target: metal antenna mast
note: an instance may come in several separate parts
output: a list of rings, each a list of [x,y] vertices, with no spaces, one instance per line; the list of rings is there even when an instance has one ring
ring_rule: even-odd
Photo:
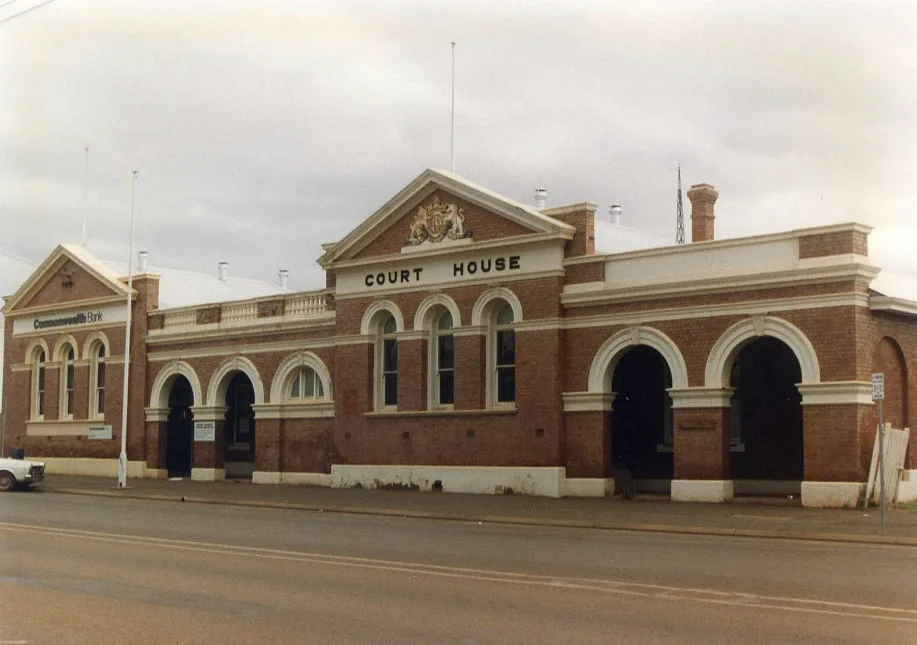
[[[683,209],[681,177],[681,169],[679,163],[678,170],[677,210],[677,221],[676,244],[685,244],[684,216]]]

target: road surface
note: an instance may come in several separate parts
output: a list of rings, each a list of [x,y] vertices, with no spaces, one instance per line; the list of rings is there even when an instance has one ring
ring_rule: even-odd
[[[0,644],[15,643],[510,643],[900,643],[917,644],[917,552],[916,548],[532,527],[75,496],[35,491],[0,496]]]

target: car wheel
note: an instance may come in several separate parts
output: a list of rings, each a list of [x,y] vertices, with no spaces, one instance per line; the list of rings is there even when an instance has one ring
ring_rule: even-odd
[[[4,492],[12,490],[16,486],[16,481],[14,477],[10,472],[6,471],[0,471],[0,491]]]

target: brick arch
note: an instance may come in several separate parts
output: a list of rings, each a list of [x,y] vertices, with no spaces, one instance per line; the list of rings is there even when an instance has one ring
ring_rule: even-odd
[[[245,374],[251,382],[254,390],[255,404],[264,404],[264,388],[262,380],[256,366],[248,359],[242,356],[234,356],[223,361],[213,374],[208,385],[206,401],[208,406],[219,406],[224,405],[229,384],[234,373],[241,372]]]
[[[878,340],[873,350],[872,373],[880,372],[885,374],[885,398],[883,402],[883,415],[886,422],[890,422],[896,428],[902,428],[908,425],[908,371],[906,358],[902,349],[898,342],[892,338],[887,336]]]
[[[596,354],[591,365],[588,380],[588,392],[612,392],[611,383],[615,368],[623,355],[631,348],[642,345],[648,346],[659,352],[668,365],[672,378],[672,387],[677,389],[688,387],[688,381],[686,364],[682,355],[676,344],[667,335],[652,327],[639,326],[622,330],[606,340]]]
[[[190,383],[193,395],[193,405],[202,405],[203,401],[201,383],[195,371],[188,363],[181,361],[172,361],[162,368],[154,379],[151,389],[150,407],[165,409],[169,407],[169,397],[172,385],[178,376],[184,376]]]
[[[731,367],[737,355],[747,343],[761,336],[771,336],[785,343],[793,352],[799,364],[803,384],[820,383],[820,368],[814,347],[804,333],[798,328],[787,321],[776,317],[760,316],[738,322],[721,335],[712,348],[708,357],[705,370],[705,388],[729,388]]]

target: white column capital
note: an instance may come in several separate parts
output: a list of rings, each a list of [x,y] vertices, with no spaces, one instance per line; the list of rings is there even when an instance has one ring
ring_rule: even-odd
[[[228,406],[191,406],[190,409],[193,415],[195,421],[221,421],[225,420],[226,411],[228,410]]]
[[[726,408],[732,406],[730,401],[735,388],[719,388],[691,387],[689,388],[671,388],[666,391],[673,400],[672,408]]]
[[[562,394],[564,406],[564,412],[576,412],[609,411],[612,409],[613,402],[616,396],[615,392],[567,392]]]
[[[163,422],[168,421],[168,418],[170,410],[169,408],[145,408],[145,422]]]
[[[837,382],[807,383],[798,384],[797,387],[802,396],[802,405],[841,405],[850,404],[873,405],[871,382],[861,381],[839,381]]]

